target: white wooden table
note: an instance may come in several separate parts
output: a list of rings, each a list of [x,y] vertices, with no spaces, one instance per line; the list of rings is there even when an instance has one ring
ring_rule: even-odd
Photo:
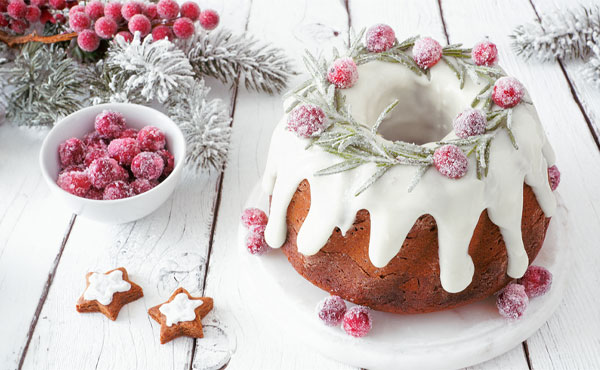
[[[216,369],[345,369],[349,368],[289,341],[279,333],[286,329],[272,326],[268,313],[253,310],[252,299],[240,286],[241,280],[251,280],[253,276],[242,276],[233,268],[237,253],[236,234],[239,214],[250,191],[262,174],[271,133],[282,112],[280,97],[251,93],[235,86],[230,90],[212,81],[213,95],[229,102],[233,119],[233,138],[228,162],[223,171],[185,178],[172,198],[153,214],[137,222],[115,226],[99,224],[73,215],[52,198],[39,170],[37,156],[44,133],[3,125],[0,131],[0,369]],[[381,22],[391,24],[400,39],[414,34],[429,35],[444,42],[463,42],[470,45],[487,35],[500,46],[500,65],[527,85],[558,158],[563,177],[559,190],[570,212],[573,265],[570,287],[559,310],[535,335],[505,355],[475,367],[481,369],[600,369],[600,251],[598,242],[600,235],[600,92],[577,75],[577,63],[526,63],[511,51],[508,35],[514,27],[557,7],[574,6],[571,0],[275,0],[200,1],[201,7],[213,7],[221,13],[222,25],[238,32],[249,32],[283,47],[297,62],[305,47],[314,52],[347,43],[349,26],[357,29]],[[215,309],[205,321],[205,340],[179,339],[163,346],[158,343],[159,326],[146,315],[147,308],[164,301],[179,284],[194,293],[215,297]],[[125,265],[134,281],[144,287],[144,298],[126,306],[115,323],[100,315],[77,315],[74,305],[83,288],[86,271],[103,271]]]

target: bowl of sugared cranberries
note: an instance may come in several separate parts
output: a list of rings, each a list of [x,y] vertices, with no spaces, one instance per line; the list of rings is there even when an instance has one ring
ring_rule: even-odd
[[[58,121],[44,140],[40,154],[40,162],[42,173],[52,190],[73,212],[84,217],[107,223],[124,223],[142,218],[156,210],[170,197],[181,177],[186,148],[184,136],[178,126],[168,117],[155,109],[135,104],[116,103],[97,105],[80,110]]]

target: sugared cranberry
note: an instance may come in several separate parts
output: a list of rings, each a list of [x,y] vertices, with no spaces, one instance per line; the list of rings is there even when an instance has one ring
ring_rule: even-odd
[[[0,28],[3,27],[8,27],[10,23],[7,17],[5,17],[0,11]]]
[[[134,1],[130,1],[126,3],[121,7],[121,14],[123,18],[127,21],[129,21],[133,16],[138,14],[142,14],[143,10],[141,6],[138,2]]]
[[[91,20],[88,15],[87,15],[83,12],[74,12],[69,18],[69,26],[73,31],[77,32],[81,32],[86,29],[89,29],[91,24]]]
[[[207,30],[212,30],[216,28],[218,26],[219,22],[219,15],[215,10],[209,9],[207,9],[200,12],[199,21],[202,27]]]
[[[141,152],[136,139],[128,138],[123,138],[121,139],[115,139],[110,142],[108,146],[108,153],[110,157],[118,161],[122,165],[130,165],[134,157]]]
[[[320,107],[316,106],[303,104],[295,108],[288,116],[287,125],[288,130],[295,132],[298,136],[306,138],[318,135],[325,129],[327,119],[324,112]]]
[[[173,19],[177,17],[179,13],[179,6],[177,2],[173,0],[160,0],[157,5],[157,12],[160,17],[168,20]]]
[[[93,148],[88,148],[84,161],[85,167],[89,167],[92,162],[97,159],[102,158],[106,158],[108,157],[108,153],[107,149],[103,148],[95,147],[91,147]]]
[[[482,66],[490,66],[494,64],[497,60],[498,52],[497,48],[495,44],[487,40],[478,43],[474,46],[471,53],[473,62],[477,65]]]
[[[497,298],[496,304],[500,315],[508,319],[513,320],[520,318],[524,313],[528,305],[529,301],[528,297],[523,286],[515,283],[511,283],[504,288]]]
[[[26,17],[27,13],[27,6],[23,0],[11,0],[8,5],[7,7],[7,11],[8,15],[14,19],[23,19]]]
[[[256,255],[261,255],[268,251],[270,248],[266,242],[264,237],[265,225],[259,225],[251,227],[246,240],[246,247],[249,253]]]
[[[362,306],[354,306],[347,311],[344,315],[343,319],[342,326],[346,333],[354,337],[362,337],[368,334],[372,327],[372,319],[370,309],[366,307]]]
[[[103,200],[103,190],[94,188],[95,187],[91,187],[85,195],[84,197],[88,199],[99,200]]]
[[[70,171],[59,174],[57,181],[57,185],[62,189],[74,195],[82,197],[87,193],[91,186],[90,180],[85,172],[81,171]]]
[[[100,43],[100,39],[96,33],[91,30],[87,29],[80,32],[77,38],[77,43],[80,48],[85,51],[89,52],[93,52],[99,47]],[[75,15],[80,14],[79,12]]]
[[[100,134],[96,131],[92,131],[83,136],[83,141],[87,147],[92,147],[107,148],[107,145],[104,139],[100,137]]]
[[[154,180],[158,179],[161,175],[163,171],[164,167],[164,162],[161,156],[156,153],[150,152],[142,152],[134,157],[131,164],[131,170],[136,178],[143,178],[149,180]]]
[[[195,31],[195,27],[193,21],[188,18],[183,17],[176,20],[173,25],[173,32],[177,38],[182,39],[188,39],[193,35]]]
[[[246,208],[242,213],[241,220],[243,225],[247,228],[249,228],[253,226],[266,225],[268,221],[268,218],[264,211],[257,208]]]
[[[346,305],[342,298],[338,296],[332,295],[334,296],[328,296],[318,303],[316,310],[318,317],[322,320],[325,325],[330,326],[335,326],[340,325],[343,319],[347,309]]]
[[[147,3],[149,4],[144,4],[143,9],[143,14],[147,16],[150,20],[156,19],[158,16],[157,5],[153,3]]]
[[[163,25],[159,25],[152,30],[152,37],[153,41],[156,41],[164,39],[170,40],[170,41],[174,39],[175,35],[173,33],[172,29],[168,26]]]
[[[104,7],[103,3],[97,0],[93,0],[93,1],[88,2],[86,6],[85,7],[85,12],[92,20],[96,20],[103,16],[104,14]]]
[[[111,158],[105,158],[107,157],[95,159],[89,166],[88,171],[89,178],[93,186],[99,189],[105,188],[109,184],[115,181],[120,180],[123,175],[122,170],[117,161]]]
[[[485,133],[487,122],[486,116],[481,110],[477,109],[468,108],[456,116],[453,122],[454,131],[458,137],[462,138],[466,138],[471,136],[480,135]]]
[[[112,111],[105,110],[96,116],[95,121],[95,128],[102,138],[117,138],[125,128],[125,120],[124,116],[120,113]]]
[[[23,34],[25,31],[29,26],[28,22],[26,20],[20,19],[11,19],[10,22],[10,29],[14,32],[18,34]]]
[[[130,185],[135,195],[140,194],[146,192],[150,190],[158,184],[156,181],[150,181],[146,179],[135,179]]]
[[[352,58],[344,57],[346,58],[340,58],[335,60],[329,68],[327,76],[329,82],[333,84],[338,88],[343,89],[352,87],[358,79],[358,70],[356,65]]]
[[[559,170],[556,165],[554,165],[548,168],[548,174],[550,186],[552,191],[555,191],[558,186],[559,186],[561,177],[561,174]]]
[[[138,131],[132,128],[128,128],[121,132],[121,133],[119,136],[119,138],[130,138],[137,139],[137,137]]]
[[[139,146],[142,151],[157,151],[164,148],[166,144],[166,139],[165,135],[161,130],[156,127],[152,126],[146,126],[139,131],[137,138]]]
[[[121,31],[117,33],[115,37],[119,36],[120,37],[126,42],[129,43],[133,40],[133,36],[130,32],[126,31]]]
[[[25,17],[28,22],[33,23],[38,22],[41,16],[41,11],[39,7],[31,5],[27,7],[27,13]]]
[[[173,171],[174,167],[174,157],[169,151],[165,149],[162,149],[156,152],[163,158],[164,162],[164,167],[163,174],[161,174],[165,177],[167,176]]]
[[[495,83],[493,88],[492,97],[494,103],[502,108],[511,108],[519,104],[524,95],[524,86],[514,77],[505,76],[498,79]]]
[[[74,13],[85,12],[85,7],[81,5],[75,5],[69,9],[69,17],[72,17]]]
[[[134,195],[133,191],[128,183],[124,181],[116,181],[106,186],[103,193],[103,200],[113,200],[126,198]]]
[[[551,272],[545,268],[541,266],[535,266],[531,265],[527,270],[523,277],[518,281],[524,288],[525,292],[529,298],[533,298],[544,295],[550,290],[552,282],[553,277]]]
[[[145,15],[141,14],[136,14],[129,20],[128,27],[129,31],[133,34],[140,32],[141,37],[147,36],[151,31],[151,23],[149,19]]]
[[[180,12],[182,17],[184,17],[188,18],[193,21],[199,20],[198,19],[200,15],[200,9],[198,5],[194,2],[192,1],[186,1],[181,5]]]
[[[84,143],[80,139],[76,138],[71,138],[60,144],[58,150],[59,154],[60,162],[63,167],[80,164],[83,163],[85,157],[86,147]]]
[[[441,174],[452,179],[457,179],[462,177],[467,173],[468,165],[468,159],[461,149],[457,145],[449,144],[440,147],[435,150],[433,157],[434,165]]]
[[[427,69],[432,67],[438,63],[442,56],[442,46],[435,40],[429,37],[417,39],[414,45],[412,51],[413,55],[413,59],[418,66],[424,69]]]
[[[368,51],[376,53],[380,53],[388,50],[394,45],[395,39],[395,34],[393,30],[389,25],[385,24],[376,24],[368,29],[366,36],[366,46]]]
[[[119,2],[114,1],[116,2],[107,2],[104,8],[104,16],[112,19],[116,22],[122,21],[123,17],[121,12],[122,10],[122,4]]]
[[[66,0],[49,0],[49,3],[50,7],[55,8],[53,9],[61,10],[65,8],[66,6]]]
[[[104,39],[109,39],[113,37],[116,33],[118,29],[118,25],[117,25],[116,21],[111,18],[107,17],[101,17],[94,23],[94,29],[98,36]]]

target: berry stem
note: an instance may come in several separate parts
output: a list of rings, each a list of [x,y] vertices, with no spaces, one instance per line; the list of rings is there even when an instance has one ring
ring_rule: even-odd
[[[77,33],[76,32],[60,34],[56,35],[48,36],[43,36],[39,35],[34,31],[33,33],[26,35],[22,35],[16,36],[0,31],[0,41],[5,43],[10,47],[31,42],[39,42],[49,44],[70,40],[77,37]]]

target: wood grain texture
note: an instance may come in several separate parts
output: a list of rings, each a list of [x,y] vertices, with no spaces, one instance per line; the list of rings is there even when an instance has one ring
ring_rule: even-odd
[[[561,368],[598,368],[600,364],[600,348],[597,337],[600,330],[600,321],[596,319],[600,300],[597,294],[589,294],[589,287],[600,281],[600,272],[597,267],[600,260],[597,245],[600,221],[600,195],[596,189],[600,183],[600,155],[582,113],[573,98],[566,79],[557,63],[543,63],[527,62],[513,53],[510,47],[508,35],[517,24],[528,22],[535,18],[535,14],[529,2],[514,0],[485,2],[474,0],[443,0],[442,5],[451,42],[463,41],[470,44],[488,35],[498,45],[500,52],[500,65],[525,84],[535,104],[548,136],[556,152],[558,165],[562,173],[562,181],[558,190],[569,210],[571,224],[568,233],[572,244],[564,248],[571,248],[573,261],[571,284],[558,311],[537,333],[528,340],[529,358],[534,369]]]
[[[0,338],[0,368],[16,368],[27,341],[28,333],[31,323],[35,316],[39,300],[56,262],[56,258],[69,225],[71,213],[50,196],[50,191],[41,174],[38,159],[40,146],[47,129],[37,130],[15,127],[6,123],[0,127],[0,298],[3,303],[0,307],[0,317],[3,317],[2,334]]]

